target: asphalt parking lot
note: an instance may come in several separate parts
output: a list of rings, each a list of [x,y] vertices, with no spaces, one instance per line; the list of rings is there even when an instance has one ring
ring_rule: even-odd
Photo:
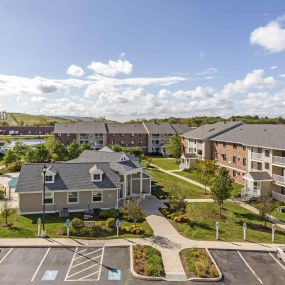
[[[83,285],[95,283],[110,285],[117,284],[139,285],[154,284],[166,285],[177,284],[179,282],[146,281],[136,279],[131,275],[130,270],[129,256],[130,252],[128,247],[106,247],[94,244],[94,247],[62,248],[0,248],[0,285],[23,284],[65,284],[79,284]],[[222,281],[218,282],[210,282],[214,284],[226,285],[230,284],[237,285],[268,285],[285,284],[285,264],[278,260],[275,253],[260,252],[216,250],[210,250],[213,256],[222,271],[224,277]],[[209,282],[180,282],[179,285],[194,284],[209,284]]]

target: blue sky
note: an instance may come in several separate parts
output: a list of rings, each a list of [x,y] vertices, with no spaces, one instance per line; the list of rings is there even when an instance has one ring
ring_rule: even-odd
[[[62,1],[1,1],[0,12],[0,109],[38,114],[104,116],[122,121],[139,117],[155,117],[209,115],[219,115],[228,116],[242,114],[254,114],[276,116],[285,114],[285,27],[285,1],[267,1],[263,0],[239,1],[190,0],[122,1],[114,0],[94,1]]]

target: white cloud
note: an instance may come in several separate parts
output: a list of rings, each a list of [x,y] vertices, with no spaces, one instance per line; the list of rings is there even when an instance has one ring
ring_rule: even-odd
[[[208,68],[204,71],[197,73],[197,75],[210,75],[218,73],[218,69],[214,67],[210,67]]]
[[[204,52],[202,51],[200,52],[199,52],[198,56],[201,57],[206,57],[208,55]]]
[[[285,78],[285,72],[284,74],[283,74],[278,75],[282,78]]]
[[[133,66],[129,61],[125,60],[120,60],[120,59],[116,61],[109,60],[108,63],[104,63],[96,61],[90,63],[92,64],[88,65],[88,68],[94,71],[95,73],[107,76],[111,76],[112,77],[122,73],[125,74],[129,74],[132,72]]]
[[[29,99],[33,102],[42,103],[47,101],[47,98],[46,97],[38,96],[34,96]]]
[[[195,90],[180,91],[182,90],[174,92],[174,96],[181,99],[191,98],[194,99],[201,99],[204,97],[208,98],[213,96],[214,94],[214,89],[210,87],[205,87],[199,86],[194,89]]]
[[[278,19],[274,21],[269,22],[268,24],[262,27],[259,27],[252,31],[251,35],[250,36],[250,40],[251,44],[258,45],[262,47],[268,51],[268,52],[273,53],[284,51],[285,51],[285,29],[283,25],[284,19],[284,17]]]
[[[270,69],[273,70],[278,68],[278,66],[274,65],[275,66],[271,66]]]
[[[126,53],[125,52],[121,52],[119,55],[120,58],[122,58],[126,56]]]
[[[73,65],[73,64],[69,66],[66,72],[68,74],[72,76],[79,77],[83,76],[84,74],[84,70],[80,67],[76,65]]]

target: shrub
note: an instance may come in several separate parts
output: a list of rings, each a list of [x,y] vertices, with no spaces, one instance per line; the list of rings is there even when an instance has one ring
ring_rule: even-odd
[[[99,214],[99,218],[102,219],[114,218],[117,219],[119,217],[120,213],[118,209],[112,208],[113,209],[100,210]]]
[[[144,214],[140,206],[140,202],[139,199],[136,199],[128,201],[121,211],[122,211],[123,217],[127,220],[135,223],[140,222],[142,222],[145,218]]]
[[[114,230],[116,227],[116,222],[115,218],[108,218],[106,222],[106,226],[108,230]]]
[[[145,230],[140,226],[136,225],[132,225],[129,227],[125,227],[121,229],[126,233],[141,235],[145,233]]]
[[[84,226],[84,224],[82,220],[78,218],[73,218],[71,222],[71,224],[72,228],[76,231],[80,231]]]
[[[173,220],[178,223],[184,223],[189,221],[188,217],[184,214],[178,213],[174,213],[167,215],[167,217]]]

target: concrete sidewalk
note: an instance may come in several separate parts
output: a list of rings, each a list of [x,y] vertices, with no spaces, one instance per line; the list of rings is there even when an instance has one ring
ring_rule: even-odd
[[[160,171],[168,174],[180,179],[197,186],[203,189],[205,189],[205,186],[204,185],[200,183],[185,177],[179,175],[172,171],[167,170],[163,169],[156,165],[152,163],[150,165],[154,167]],[[207,192],[208,191],[211,191],[209,187],[206,187]]]

